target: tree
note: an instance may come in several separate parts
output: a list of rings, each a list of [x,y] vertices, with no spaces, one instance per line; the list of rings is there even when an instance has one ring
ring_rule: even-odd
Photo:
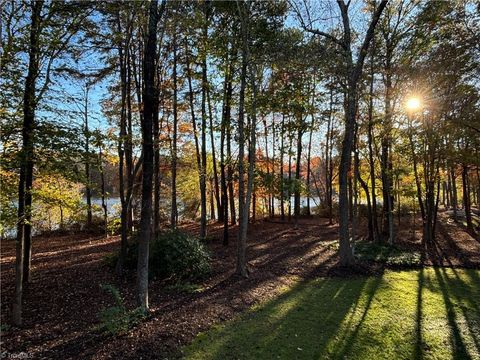
[[[373,12],[372,18],[362,42],[356,61],[354,61],[354,55],[352,47],[352,32],[349,14],[349,10],[350,2],[346,3],[342,0],[337,2],[340,11],[343,29],[343,34],[341,40],[333,35],[313,28],[311,22],[308,24],[300,17],[303,26],[305,30],[317,35],[325,37],[339,46],[345,57],[345,82],[347,86],[346,92],[345,115],[345,130],[342,145],[342,149],[339,170],[339,221],[340,245],[339,252],[341,265],[346,266],[353,264],[354,258],[350,244],[348,206],[349,201],[348,190],[348,181],[351,165],[355,125],[356,125],[357,101],[358,101],[357,92],[358,83],[361,77],[363,70],[364,61],[377,24],[383,11],[387,4],[387,0],[382,0],[378,6]]]
[[[67,48],[75,34],[80,30],[80,25],[85,21],[92,11],[89,4],[78,6],[70,3],[56,2],[46,3],[40,0],[29,4],[30,12],[29,35],[27,48],[28,56],[28,69],[25,79],[22,103],[23,107],[22,146],[20,156],[20,170],[18,188],[18,223],[17,232],[15,297],[12,312],[12,320],[15,325],[20,325],[22,321],[21,315],[22,307],[23,283],[29,283],[30,274],[32,231],[31,227],[32,187],[34,177],[35,125],[36,109],[51,84],[53,63],[66,52]],[[42,16],[42,11],[47,11],[48,16]],[[43,83],[38,82],[42,73]],[[70,15],[65,15],[71,11]]]
[[[147,31],[143,64],[143,79],[145,86],[143,95],[144,103],[142,126],[142,146],[143,160],[142,193],[142,205],[140,221],[138,254],[137,275],[137,302],[139,307],[148,310],[148,272],[149,246],[151,235],[152,218],[153,170],[153,139],[152,132],[154,117],[158,115],[158,98],[155,97],[155,61],[157,54],[157,26],[165,8],[165,1],[163,1],[160,10],[158,8],[158,0],[152,0],[149,5],[148,27]]]

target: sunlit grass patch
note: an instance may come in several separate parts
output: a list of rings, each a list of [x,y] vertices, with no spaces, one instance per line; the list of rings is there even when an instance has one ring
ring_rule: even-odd
[[[429,269],[395,272],[390,270],[380,277],[332,278],[319,279],[293,287],[274,300],[256,308],[237,319],[199,335],[191,345],[183,350],[186,359],[417,359],[449,359],[453,358],[480,359],[480,270]]]

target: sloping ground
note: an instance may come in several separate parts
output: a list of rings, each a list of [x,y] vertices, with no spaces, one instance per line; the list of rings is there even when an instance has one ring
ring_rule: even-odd
[[[211,240],[209,246],[213,256],[213,273],[204,283],[199,284],[201,291],[191,294],[165,291],[165,284],[155,280],[151,281],[150,288],[151,318],[120,337],[105,337],[94,330],[101,308],[112,304],[112,298],[100,289],[100,284],[113,284],[118,287],[130,309],[134,306],[134,276],[119,281],[104,263],[102,258],[118,249],[118,238],[104,238],[79,234],[68,236],[34,238],[33,279],[25,293],[24,318],[26,323],[22,329],[11,329],[1,337],[2,351],[13,353],[24,351],[35,358],[91,358],[95,359],[118,358],[161,358],[178,350],[181,345],[187,344],[200,332],[206,330],[215,324],[231,318],[255,304],[274,298],[287,287],[291,287],[301,280],[340,273],[336,268],[337,260],[335,241],[339,229],[335,226],[329,226],[324,218],[301,219],[297,230],[287,223],[262,221],[252,225],[249,234],[248,256],[251,273],[249,279],[240,279],[233,274],[236,251],[236,228],[231,229],[231,242],[228,248],[222,247],[220,236],[222,230],[220,225],[211,225],[209,231]],[[9,308],[14,290],[14,242],[2,243],[1,270],[2,289],[1,314],[2,325],[7,323],[10,316]],[[474,265],[479,264],[480,248],[477,243],[470,243],[467,237],[460,237],[454,240],[458,251],[446,240],[443,251],[447,260],[444,265],[462,266],[465,262],[464,255]],[[409,248],[417,248],[420,244],[418,237],[410,242],[407,237],[400,236],[400,243]],[[197,232],[197,223],[183,226],[188,231]],[[366,271],[379,271],[378,266],[374,266]],[[467,255],[457,252],[469,249]]]
[[[471,236],[461,227],[456,224],[444,214],[440,214],[441,221],[438,224],[438,235],[436,239],[436,253],[439,255],[435,264],[442,266],[451,266],[460,265],[464,267],[476,268],[480,268],[480,241]]]
[[[443,269],[438,267],[399,272],[387,271],[383,276],[346,278],[323,278],[292,287],[275,299],[243,315],[238,319],[217,327],[197,337],[192,344],[184,350],[184,358],[190,359],[363,359],[480,359],[480,270]]]
[[[129,307],[134,305],[134,278],[128,278],[118,282],[102,261],[105,256],[118,248],[118,238],[106,239],[81,235],[34,239],[33,268],[33,279],[25,293],[24,324],[23,329],[12,329],[2,336],[2,349],[12,353],[25,352],[35,357],[56,358],[133,358],[144,357],[159,358],[191,340],[200,331],[205,330],[213,324],[227,319],[256,303],[274,297],[282,287],[300,279],[324,274],[337,262],[335,250],[328,246],[337,238],[337,227],[326,225],[323,219],[310,219],[301,221],[298,231],[289,224],[261,222],[254,225],[249,235],[248,257],[251,265],[251,276],[247,279],[240,279],[233,275],[236,250],[236,228],[232,228],[231,236],[232,240],[228,248],[222,247],[221,240],[214,237],[221,232],[220,225],[211,226],[210,233],[214,239],[209,245],[213,255],[213,275],[201,285],[202,291],[194,294],[165,293],[162,282],[152,281],[150,287],[152,318],[119,338],[105,338],[93,330],[100,310],[111,303],[111,298],[100,288],[99,284],[114,284],[119,287]],[[14,286],[14,242],[2,243],[2,311],[1,315],[2,323],[8,322]],[[192,224],[189,230],[194,231],[198,225]]]

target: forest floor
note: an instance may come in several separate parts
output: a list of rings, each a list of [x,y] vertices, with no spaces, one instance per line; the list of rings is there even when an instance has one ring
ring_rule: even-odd
[[[24,324],[22,328],[9,328],[10,307],[14,289],[14,269],[15,253],[13,240],[2,243],[1,262],[1,318],[2,328],[1,349],[11,354],[25,353],[32,358],[84,359],[131,358],[163,358],[178,355],[182,346],[190,343],[197,334],[233,317],[256,304],[271,300],[289,288],[305,280],[321,277],[356,277],[359,273],[369,275],[381,275],[385,266],[372,262],[348,271],[339,268],[337,255],[338,225],[328,225],[327,218],[301,218],[297,230],[293,225],[276,219],[256,222],[249,227],[247,255],[250,269],[250,277],[245,280],[234,275],[236,248],[236,227],[231,227],[231,241],[228,247],[222,246],[220,224],[210,224],[208,246],[212,254],[212,274],[193,291],[167,290],[164,283],[153,279],[149,287],[151,317],[121,336],[106,336],[98,332],[99,312],[105,307],[113,305],[112,297],[101,288],[100,284],[113,284],[119,288],[127,306],[133,309],[135,284],[134,273],[121,280],[117,279],[104,260],[107,255],[119,249],[119,237],[106,238],[84,233],[58,236],[36,237],[33,242],[32,279],[24,294]],[[468,235],[461,226],[451,222],[445,215],[441,215],[437,240],[424,261],[425,265],[452,267],[480,268],[480,243]],[[415,251],[421,248],[419,222],[416,222],[416,234],[412,232],[413,225],[408,218],[402,218],[398,233],[398,246]],[[184,230],[196,232],[198,224],[183,224]]]

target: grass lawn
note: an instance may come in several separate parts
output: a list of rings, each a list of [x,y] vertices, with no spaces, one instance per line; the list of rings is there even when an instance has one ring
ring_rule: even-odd
[[[437,268],[428,268],[423,270],[405,271],[389,271],[378,277],[359,277],[350,279],[332,278],[319,279],[287,289],[284,293],[274,300],[256,307],[237,319],[226,323],[198,336],[191,345],[184,349],[184,357],[190,359],[480,359],[480,271]]]

